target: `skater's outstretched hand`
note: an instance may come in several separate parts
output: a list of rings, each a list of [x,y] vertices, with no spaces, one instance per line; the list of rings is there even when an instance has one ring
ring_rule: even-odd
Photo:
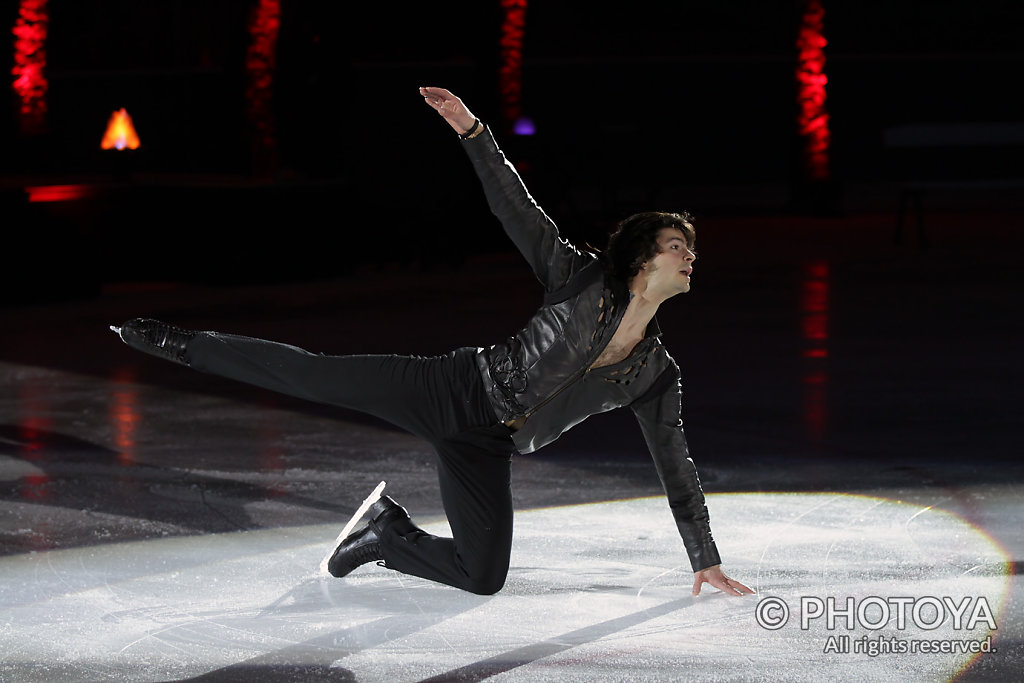
[[[424,98],[425,102],[441,115],[457,133],[463,134],[473,128],[476,118],[465,105],[460,98],[443,88],[433,87],[420,87],[419,92]]]
[[[738,596],[746,594],[754,594],[753,590],[741,583],[728,577],[723,571],[720,565],[715,565],[694,573],[695,580],[693,586],[692,593],[695,597],[700,594],[702,584],[707,583],[725,593],[729,595]]]

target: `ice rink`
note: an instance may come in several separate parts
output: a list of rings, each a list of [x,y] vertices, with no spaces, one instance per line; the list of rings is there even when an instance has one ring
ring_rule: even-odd
[[[687,430],[727,573],[757,590],[757,596],[691,595],[692,575],[653,467],[628,410],[592,419],[549,448],[514,460],[515,541],[507,586],[495,596],[480,597],[368,565],[341,580],[319,575],[317,566],[346,519],[378,481],[429,530],[443,533],[444,523],[428,444],[370,418],[278,397],[174,366],[129,350],[105,326],[137,315],[285,341],[318,351],[439,353],[459,345],[493,343],[519,324],[538,302],[531,275],[516,261],[501,259],[434,272],[388,267],[331,282],[243,288],[179,284],[109,286],[95,299],[0,308],[0,681],[338,680],[351,681],[631,681],[1012,680],[1024,670],[1024,596],[1019,577],[1024,540],[1019,404],[1021,319],[1008,311],[1024,290],[1013,250],[977,241],[969,252],[950,246],[961,217],[933,221],[935,250],[926,254],[885,244],[889,222],[845,223],[825,251],[811,245],[773,260],[771,278],[763,275],[764,232],[728,223],[706,239],[691,298],[658,315],[669,349],[683,368]],[[820,315],[823,287],[828,338],[808,337],[809,316]],[[430,315],[438,300],[447,302],[443,325]],[[878,246],[870,254],[856,250],[865,240]],[[959,263],[955,284],[944,270]]]
[[[510,578],[505,589],[493,598],[472,595],[369,565],[342,581],[313,572],[335,528],[323,525],[138,541],[13,556],[0,560],[4,580],[3,672],[7,680],[349,680],[372,681],[467,680],[566,681],[619,680],[940,680],[967,668],[971,654],[869,655],[866,642],[938,641],[992,643],[991,623],[1004,624],[1010,587],[1004,551],[987,535],[948,511],[881,498],[840,494],[770,493],[711,495],[709,505],[733,574],[748,582],[759,595],[733,599],[707,589],[698,597],[690,596],[691,572],[679,563],[672,524],[651,524],[666,517],[662,499],[651,498],[519,512]],[[868,625],[849,628],[844,615],[830,631],[826,612],[800,623],[802,596],[831,597],[843,609],[847,598],[948,596],[963,613],[958,630],[953,609],[875,604],[863,611]],[[780,599],[791,608],[788,621],[775,631],[759,626],[754,610],[761,598]],[[774,607],[762,617],[772,625],[784,614]],[[1020,510],[1020,502],[999,496],[1001,504]],[[902,610],[907,623],[899,629],[896,620]],[[443,533],[443,523],[427,527]],[[829,653],[829,636],[838,637]]]

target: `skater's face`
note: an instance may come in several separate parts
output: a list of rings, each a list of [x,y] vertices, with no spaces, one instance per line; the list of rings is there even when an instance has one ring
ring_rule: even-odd
[[[656,237],[659,252],[644,264],[643,270],[646,274],[648,287],[669,297],[679,293],[687,293],[690,289],[690,280],[696,255],[689,245],[683,232],[676,227],[662,228]]]

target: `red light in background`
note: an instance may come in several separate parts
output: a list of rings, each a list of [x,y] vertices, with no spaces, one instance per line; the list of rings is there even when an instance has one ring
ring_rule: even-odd
[[[28,201],[33,203],[40,202],[54,202],[71,201],[88,197],[92,195],[92,190],[90,186],[84,185],[53,185],[51,186],[40,186],[26,187],[25,191],[28,197]]]
[[[827,330],[827,326],[828,322],[827,315],[814,313],[816,314],[805,314],[803,318],[803,334],[805,340],[816,341],[827,341],[828,337]]]
[[[275,164],[276,150],[276,134],[272,103],[274,72],[276,64],[276,48],[280,25],[280,0],[259,0],[251,12],[248,28],[250,40],[245,59],[247,115],[254,132],[253,149],[256,162],[266,170],[272,170]]]
[[[47,0],[21,0],[18,12],[18,17],[12,31],[14,38],[14,65],[11,72],[15,79],[12,86],[19,99],[20,127],[23,133],[32,134],[42,132],[45,126],[45,116],[47,109],[46,96],[48,88],[48,82],[44,73],[46,62],[45,43],[48,31],[48,18]]]
[[[503,118],[507,126],[514,127],[522,118],[522,71],[525,28],[526,0],[501,0],[503,15],[500,40],[501,64],[499,71],[499,92],[501,97]]]
[[[828,385],[829,377],[824,363],[828,357],[829,289],[829,264],[823,260],[806,264],[804,271],[805,276],[801,288],[801,328],[804,347],[802,354],[805,359],[805,370],[802,378],[804,386],[804,420],[808,435],[812,442],[817,443],[823,439],[827,428]]]
[[[821,261],[823,262],[814,262],[810,263],[805,266],[805,271],[810,279],[825,280],[829,277],[829,263]],[[825,288],[827,291],[827,282]]]
[[[827,77],[825,73],[825,59],[824,48],[827,42],[823,35],[824,9],[820,0],[806,0],[797,39],[798,61],[796,72],[799,111],[797,117],[798,132],[803,141],[803,164],[805,173],[809,180],[824,181],[830,178],[829,148],[830,144],[829,119],[825,106]]]
[[[805,276],[801,286],[801,304],[803,337],[805,341],[813,342],[810,346],[817,347],[822,347],[828,338],[829,291],[829,267],[827,262],[817,261],[806,265],[804,270]]]

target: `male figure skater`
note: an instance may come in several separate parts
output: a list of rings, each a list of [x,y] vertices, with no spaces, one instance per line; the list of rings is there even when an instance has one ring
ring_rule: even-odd
[[[483,186],[490,207],[546,289],[545,302],[523,328],[505,342],[486,348],[463,348],[435,358],[372,355],[326,356],[283,344],[222,333],[185,330],[154,320],[134,319],[114,329],[132,347],[197,369],[306,399],[363,411],[391,422],[427,440],[435,447],[442,500],[453,538],[440,538],[417,528],[404,508],[385,495],[371,504],[368,524],[340,541],[328,563],[328,571],[338,578],[369,562],[480,594],[492,594],[503,588],[509,565],[513,519],[509,467],[513,452],[530,453],[556,440],[562,433],[592,415],[628,405],[633,410],[652,455],[694,572],[693,595],[706,583],[734,596],[754,591],[723,573],[696,471],[688,453],[680,415],[680,372],[663,345],[654,315],[663,301],[690,290],[695,232],[689,214],[648,212],[621,221],[601,260],[563,240],[551,219],[538,207],[488,131],[457,96],[440,87],[419,88],[423,99],[456,130]]]

